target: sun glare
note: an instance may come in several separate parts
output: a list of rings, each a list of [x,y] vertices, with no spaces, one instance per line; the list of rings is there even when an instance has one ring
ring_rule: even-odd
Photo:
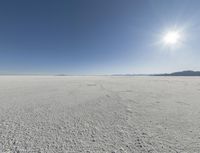
[[[180,36],[179,32],[175,31],[169,31],[171,32],[166,33],[163,40],[164,40],[165,43],[171,45],[177,44],[180,39]]]

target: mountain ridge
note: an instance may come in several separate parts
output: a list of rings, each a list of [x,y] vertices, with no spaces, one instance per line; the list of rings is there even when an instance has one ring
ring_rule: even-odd
[[[154,74],[151,76],[200,76],[200,71],[184,70],[186,71],[181,71],[170,73],[158,74]]]

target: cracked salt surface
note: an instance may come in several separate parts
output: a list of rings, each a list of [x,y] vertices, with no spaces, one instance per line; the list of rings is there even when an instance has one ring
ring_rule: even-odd
[[[200,93],[199,91],[200,77],[114,77],[92,76],[88,77],[56,76],[0,76],[0,152],[7,153],[67,153],[76,153],[80,152],[87,153],[133,153],[200,153]]]

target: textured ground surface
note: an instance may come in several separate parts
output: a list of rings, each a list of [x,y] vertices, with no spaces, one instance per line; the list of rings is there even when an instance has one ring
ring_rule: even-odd
[[[27,152],[34,153],[101,153],[105,152],[110,153],[200,153],[200,78],[196,77],[103,77],[90,77],[34,76],[0,76],[0,152],[13,153],[23,153]]]

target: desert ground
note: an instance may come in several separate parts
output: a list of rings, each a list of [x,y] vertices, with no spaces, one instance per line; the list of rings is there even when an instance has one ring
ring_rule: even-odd
[[[200,153],[200,77],[163,77],[99,76],[0,76],[0,153],[101,153]]]

